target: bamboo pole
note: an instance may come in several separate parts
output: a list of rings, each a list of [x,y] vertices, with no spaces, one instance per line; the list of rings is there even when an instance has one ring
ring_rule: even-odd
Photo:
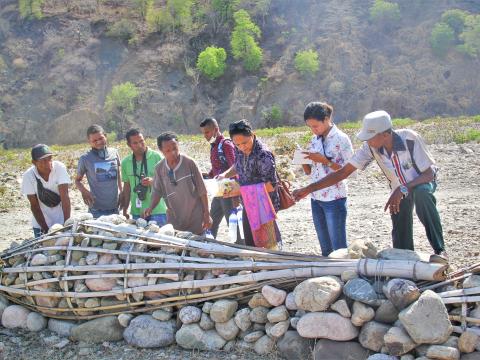
[[[480,296],[480,287],[474,287],[472,288],[460,289],[443,292],[437,294],[441,297],[444,298],[460,296],[476,295],[479,294]]]
[[[464,320],[469,323],[480,325],[480,319],[476,318],[468,317],[464,317],[456,315],[449,315],[449,319],[452,321],[462,322]]]
[[[467,303],[480,302],[480,296],[463,296],[461,297],[454,297],[442,298],[443,303],[446,304],[465,303]]]

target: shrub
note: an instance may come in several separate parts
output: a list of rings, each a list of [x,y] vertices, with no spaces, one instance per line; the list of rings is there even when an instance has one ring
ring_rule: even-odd
[[[145,19],[146,19],[148,9],[152,7],[154,3],[154,0],[134,0],[134,6],[137,11],[142,18]]]
[[[453,9],[445,11],[442,15],[441,20],[452,28],[457,36],[463,31],[468,13],[459,9]]]
[[[251,21],[249,14],[244,10],[240,10],[234,13],[235,26],[231,38],[231,42],[232,52],[235,59],[243,61],[244,68],[248,71],[255,71],[260,68],[263,58],[263,52],[256,40],[261,37],[261,32],[257,25]]]
[[[435,25],[431,33],[430,40],[430,44],[434,53],[439,56],[443,57],[453,45],[455,40],[455,36],[454,31],[448,24],[441,22]]]
[[[382,0],[375,0],[375,2],[370,9],[370,17],[371,21],[385,28],[390,28],[400,20],[400,9],[398,4]]]
[[[135,24],[130,21],[127,19],[122,19],[117,22],[111,25],[108,30],[107,32],[107,36],[108,36],[121,39],[127,41],[131,39],[134,35],[136,30]]]
[[[128,116],[132,114],[135,109],[136,101],[140,94],[139,90],[132,82],[127,82],[114,86],[106,99],[105,106],[105,111],[110,115],[110,128],[117,133],[118,138],[122,138],[126,129]]]
[[[460,36],[460,38],[465,43],[459,46],[459,50],[473,57],[479,56],[480,52],[480,15],[469,15],[466,19],[465,26],[464,30]]]
[[[271,107],[272,108],[262,111],[262,117],[265,122],[265,126],[270,127],[276,127],[280,125],[283,119],[283,113],[279,105],[275,104]]]
[[[196,65],[197,69],[204,75],[210,79],[213,80],[223,75],[225,70],[226,66],[225,62],[227,57],[225,49],[212,46],[207,48],[199,54]]]
[[[44,2],[44,0],[19,0],[19,3],[18,1],[20,16],[24,19],[41,19],[43,15],[42,12],[42,8],[41,8]]]
[[[318,54],[315,50],[306,50],[304,51],[298,52],[296,56],[294,61],[296,70],[304,76],[313,76],[317,73],[319,69],[319,65]]]

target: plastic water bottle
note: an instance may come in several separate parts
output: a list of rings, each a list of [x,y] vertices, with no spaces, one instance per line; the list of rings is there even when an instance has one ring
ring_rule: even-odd
[[[210,229],[206,229],[204,233],[206,238],[209,239],[214,239],[214,237]]]
[[[240,238],[243,239],[245,238],[244,234],[243,221],[243,206],[240,204],[237,208],[237,218],[239,230]]]
[[[229,237],[231,241],[232,242],[236,242],[237,238],[237,230],[238,222],[237,213],[237,209],[232,209],[229,218]]]

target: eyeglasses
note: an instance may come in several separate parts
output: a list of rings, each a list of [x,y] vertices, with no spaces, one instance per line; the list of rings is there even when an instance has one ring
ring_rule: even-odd
[[[173,169],[171,169],[168,171],[168,175],[170,183],[170,184],[176,186],[177,184],[177,182],[175,178]]]

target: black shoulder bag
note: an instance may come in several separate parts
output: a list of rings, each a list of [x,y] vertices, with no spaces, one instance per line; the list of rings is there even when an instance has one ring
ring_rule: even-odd
[[[50,190],[45,188],[39,178],[35,176],[37,183],[37,196],[40,201],[47,206],[52,208],[55,207],[60,204],[61,200],[60,196],[56,193]]]

